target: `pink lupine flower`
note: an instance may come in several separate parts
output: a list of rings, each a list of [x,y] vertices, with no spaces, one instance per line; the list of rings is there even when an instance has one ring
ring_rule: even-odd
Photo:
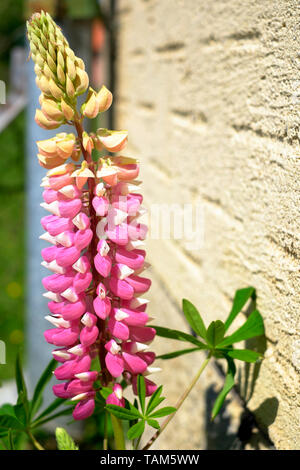
[[[36,52],[37,29],[42,28],[50,42],[53,34],[47,33],[47,27],[58,32],[57,26],[49,16],[37,13],[28,24],[29,38],[32,42],[32,58],[36,61],[37,83],[41,90],[40,103],[41,107],[36,114],[36,122],[45,129],[54,129],[64,122],[75,126],[78,135],[61,133],[50,139],[38,141],[38,162],[48,171],[41,184],[44,202],[40,205],[49,213],[40,220],[44,231],[40,238],[50,244],[42,252],[42,265],[51,272],[42,280],[50,314],[45,317],[54,326],[43,333],[47,342],[54,345],[53,357],[60,363],[54,372],[56,379],[63,382],[53,385],[53,391],[56,396],[77,402],[73,414],[75,420],[88,418],[94,411],[96,390],[104,386],[112,386],[113,390],[106,402],[124,407],[123,389],[119,383],[123,376],[136,393],[136,379],[138,374],[147,375],[153,371],[150,367],[156,355],[148,349],[156,331],[147,325],[149,318],[146,309],[148,301],[142,297],[150,288],[152,282],[143,274],[148,265],[145,261],[146,252],[143,247],[148,228],[138,220],[143,213],[143,198],[140,188],[138,160],[125,156],[103,156],[94,161],[90,152],[104,151],[118,152],[125,147],[128,137],[127,131],[113,131],[101,128],[94,134],[85,132],[81,123],[84,117],[93,118],[110,107],[113,95],[103,86],[98,93],[91,89],[79,112],[76,108],[75,97],[88,89],[88,80],[83,61],[71,53],[66,54],[67,43],[59,30],[58,35],[60,39],[46,51],[52,61],[51,78],[45,73],[41,63],[45,59]],[[50,57],[58,52],[68,64],[64,71]],[[147,396],[154,392],[157,386],[146,378]],[[98,356],[101,372],[91,370],[92,360]],[[82,163],[77,163],[82,155]]]
[[[125,401],[123,397],[123,392],[122,388],[120,384],[115,384],[113,388],[113,393],[112,393],[107,397],[106,402],[107,404],[111,404],[116,405],[121,407],[125,407]]]

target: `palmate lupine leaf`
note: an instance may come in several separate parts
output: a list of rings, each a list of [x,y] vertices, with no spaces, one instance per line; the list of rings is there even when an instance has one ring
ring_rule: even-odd
[[[209,351],[209,355],[217,358],[225,358],[228,364],[228,368],[223,389],[218,396],[213,409],[212,418],[216,416],[224,402],[227,395],[234,385],[234,379],[236,368],[234,363],[234,359],[240,360],[246,362],[255,362],[264,356],[258,352],[247,349],[235,349],[233,344],[264,334],[264,326],[262,317],[259,312],[255,309],[256,291],[252,286],[236,291],[231,310],[225,322],[218,320],[212,321],[206,331],[204,323],[197,309],[187,300],[183,299],[183,310],[186,318],[189,324],[194,331],[205,340],[207,344],[203,343],[187,333],[162,327],[155,327],[157,331],[157,335],[164,337],[192,343],[198,347],[175,351],[158,356],[161,359],[170,359],[199,350],[205,349]],[[237,316],[245,306],[250,299],[253,301],[252,307],[252,311],[242,326],[229,336],[224,337],[226,332]]]
[[[52,359],[47,366],[43,372],[35,388],[33,396],[31,403],[31,416],[34,416],[38,410],[41,403],[41,398],[43,391],[45,387],[52,377],[52,373],[57,363],[54,359]]]
[[[183,312],[188,322],[197,335],[201,336],[205,341],[206,339],[206,328],[202,318],[200,314],[194,305],[189,301],[187,299],[183,299],[182,304]]]
[[[249,299],[255,300],[256,296],[256,292],[254,288],[252,287],[248,287],[246,288],[240,289],[236,291],[235,296],[233,302],[232,308],[225,322],[225,330],[227,331],[229,327],[232,323],[236,317],[241,311],[246,304]]]
[[[236,370],[236,368],[233,359],[226,357],[227,361],[228,367],[225,379],[224,385],[215,402],[213,408],[211,416],[212,420],[216,417],[220,410],[224,402],[226,397],[230,391],[234,386],[234,378]]]
[[[209,326],[207,332],[207,336],[206,334],[208,344],[213,348],[214,348],[220,343],[224,336],[225,332],[225,327],[223,322],[219,320],[215,320],[217,321],[212,321]]]
[[[254,310],[250,315],[244,324],[239,328],[231,335],[227,337],[226,336],[222,342],[218,344],[219,349],[229,345],[257,336],[264,335],[264,327],[263,320],[258,310]]]

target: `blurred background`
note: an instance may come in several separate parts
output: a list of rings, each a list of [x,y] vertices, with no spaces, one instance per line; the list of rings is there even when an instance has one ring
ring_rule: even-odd
[[[102,126],[129,130],[129,143],[125,154],[140,158],[145,201],[149,208],[153,205],[189,204],[203,213],[203,243],[192,250],[187,244],[188,238],[149,238],[147,245],[148,258],[152,265],[151,313],[156,323],[187,330],[181,311],[181,298],[188,298],[198,307],[206,322],[227,316],[236,289],[253,285],[258,291],[258,307],[264,317],[267,336],[267,344],[255,344],[266,355],[262,364],[239,368],[236,393],[229,396],[223,411],[212,425],[208,414],[222,382],[222,369],[210,366],[167,432],[162,435],[159,445],[161,449],[193,449],[266,448],[291,449],[300,448],[298,391],[300,370],[299,285],[299,135],[300,123],[298,2],[294,0],[215,0],[42,0],[38,1],[2,0],[0,4],[0,285],[0,340],[6,343],[6,364],[0,364],[0,402],[14,401],[14,362],[17,351],[22,350],[28,382],[32,386],[49,360],[51,348],[43,340],[47,302],[42,296],[41,278],[45,274],[41,266],[40,219],[44,214],[40,206],[42,192],[39,185],[44,172],[37,163],[35,141],[56,134],[40,129],[33,120],[39,93],[34,81],[32,61],[27,61],[28,51],[25,35],[25,19],[41,8],[52,14],[63,30],[76,54],[84,59],[90,74],[92,86],[97,90],[104,83],[114,94],[114,105]],[[163,384],[170,404],[174,404],[183,385],[198,368],[198,358],[191,354],[162,364],[163,372],[154,379]],[[155,346],[156,353],[168,352],[178,346],[158,339]],[[95,427],[88,422],[85,430],[95,440]]]

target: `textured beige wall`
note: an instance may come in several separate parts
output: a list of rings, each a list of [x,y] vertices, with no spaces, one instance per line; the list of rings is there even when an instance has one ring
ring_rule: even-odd
[[[240,390],[262,429],[268,432],[277,449],[300,449],[299,373],[300,369],[299,300],[299,258],[300,248],[299,225],[299,121],[300,102],[299,9],[297,0],[214,0],[118,0],[117,5],[117,54],[116,125],[129,130],[130,141],[126,154],[140,158],[146,203],[200,203],[204,212],[204,242],[201,248],[191,251],[186,249],[185,240],[149,240],[148,245],[154,283],[152,312],[162,324],[178,327],[184,326],[179,309],[181,298],[186,297],[196,304],[207,322],[227,314],[235,289],[253,284],[258,290],[258,306],[264,317],[267,337],[266,357],[259,370],[240,368]],[[207,441],[204,406],[207,383],[218,376],[211,370],[188,401],[174,430],[166,431],[160,443],[162,448],[205,448]],[[163,363],[164,371],[160,377],[170,391],[173,403],[199,358],[187,357]],[[235,405],[229,413],[230,430],[234,435],[239,405]],[[158,349],[167,346],[158,341]],[[177,431],[182,425],[186,431]]]

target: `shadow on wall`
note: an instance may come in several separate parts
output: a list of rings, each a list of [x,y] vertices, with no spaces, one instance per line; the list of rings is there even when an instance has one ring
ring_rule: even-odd
[[[228,407],[231,400],[226,400],[220,413],[212,423],[210,418],[213,405],[219,392],[212,386],[207,389],[205,398],[206,402],[206,450],[235,450],[249,448],[253,449],[272,448],[273,445],[268,435],[268,428],[275,420],[277,415],[279,404],[277,398],[271,397],[265,400],[257,409],[252,412],[245,408],[241,415],[238,430],[234,422]],[[255,363],[246,363],[238,369],[237,378],[236,380],[238,393],[242,398],[245,407],[253,395],[256,382],[260,372],[262,361]],[[245,348],[251,349],[264,354],[267,347],[266,336],[261,336],[245,341]],[[252,301],[245,315],[248,316],[256,305]],[[218,369],[222,369],[217,365]]]
[[[231,415],[227,408],[231,399],[225,401],[224,405],[219,414],[214,421],[211,421],[211,412],[215,401],[219,391],[214,389],[213,385],[207,389],[205,398],[206,404],[205,430],[206,442],[205,450],[244,450],[245,448],[253,450],[272,449],[273,445],[268,435],[268,428],[276,419],[279,403],[276,397],[266,399],[253,413],[246,409],[242,412],[238,429],[233,424],[233,420]]]
[[[231,423],[232,419],[227,409],[230,400],[225,400],[224,404],[214,421],[211,420],[211,415],[214,403],[220,390],[216,390],[213,384],[206,390],[205,397],[205,422],[206,450],[227,450],[233,448],[236,438],[236,433],[232,429]]]

